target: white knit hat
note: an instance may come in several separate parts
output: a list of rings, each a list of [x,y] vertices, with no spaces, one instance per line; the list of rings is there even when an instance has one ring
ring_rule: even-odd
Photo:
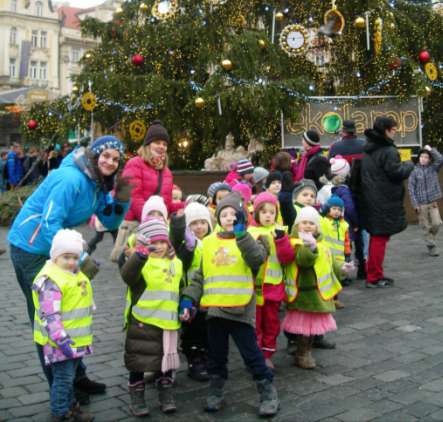
[[[155,211],[159,211],[163,216],[165,221],[169,220],[168,219],[168,213],[166,205],[162,197],[157,195],[153,195],[146,201],[144,205],[142,210],[141,223],[143,223],[147,218],[150,212]]]
[[[318,229],[320,229],[320,215],[316,209],[310,206],[304,206],[298,213],[294,224],[296,225],[303,221],[309,221],[313,223],[317,226]]]
[[[78,232],[74,230],[66,229],[60,229],[53,238],[51,247],[50,252],[50,257],[53,261],[58,257],[63,254],[75,254],[80,256],[84,250],[84,241],[82,235]]]
[[[331,174],[334,176],[338,175],[339,176],[344,176],[346,177],[350,172],[350,166],[347,160],[340,156],[336,156],[336,157],[330,159],[331,169]]]
[[[208,208],[197,202],[190,202],[186,207],[184,211],[185,213],[185,219],[187,228],[193,221],[199,220],[203,220],[207,221],[210,228],[212,231],[212,225],[210,213]]]

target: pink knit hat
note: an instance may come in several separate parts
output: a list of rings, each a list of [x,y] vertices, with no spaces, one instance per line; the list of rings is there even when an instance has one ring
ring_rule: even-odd
[[[346,177],[350,172],[350,166],[347,160],[342,157],[342,156],[338,155],[333,158],[330,159],[331,169],[331,173],[334,177],[336,175],[340,176],[344,176]]]
[[[146,201],[144,205],[142,211],[141,220],[142,224],[149,216],[149,213],[153,211],[159,211],[163,216],[165,221],[169,220],[168,219],[168,213],[166,205],[162,197],[157,195],[153,195]]]
[[[244,183],[238,183],[233,186],[232,191],[233,192],[238,192],[241,196],[247,205],[250,201],[252,196],[252,190],[250,186],[248,184]]]
[[[262,204],[266,203],[270,203],[275,206],[276,206],[277,208],[278,204],[276,196],[268,192],[263,192],[256,196],[253,206],[254,204],[254,212],[258,210]]]

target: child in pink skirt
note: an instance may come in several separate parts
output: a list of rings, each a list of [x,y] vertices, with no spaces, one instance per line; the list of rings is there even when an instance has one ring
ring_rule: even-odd
[[[295,358],[295,365],[305,369],[314,369],[316,364],[311,352],[314,336],[323,335],[328,332],[336,330],[336,322],[332,315],[335,310],[334,297],[342,288],[339,281],[340,276],[349,271],[350,264],[346,263],[341,266],[334,261],[332,254],[326,242],[322,237],[320,229],[320,214],[312,207],[308,206],[301,209],[297,215],[291,235],[291,242],[294,248],[294,261],[286,267],[285,275],[285,281],[287,297],[287,313],[282,324],[285,332],[296,335],[297,347]]]

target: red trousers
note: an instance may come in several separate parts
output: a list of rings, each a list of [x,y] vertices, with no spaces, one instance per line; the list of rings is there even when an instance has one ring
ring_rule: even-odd
[[[256,306],[256,332],[258,344],[262,350],[265,358],[271,358],[274,353],[275,353],[276,349],[277,338],[280,333],[280,328],[279,311],[281,302],[277,301],[271,301],[265,300],[264,306]]]
[[[390,236],[371,236],[370,237],[368,258],[367,265],[367,280],[369,283],[373,283],[383,278],[384,274],[383,265],[385,257],[386,247],[389,240]]]

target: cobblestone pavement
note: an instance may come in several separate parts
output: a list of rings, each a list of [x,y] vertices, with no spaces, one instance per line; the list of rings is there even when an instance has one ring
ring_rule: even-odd
[[[286,353],[284,337],[279,339],[279,352],[275,355],[276,371],[276,383],[281,397],[281,410],[275,421],[411,421],[443,421],[443,260],[426,256],[418,227],[410,227],[407,231],[395,237],[389,245],[386,268],[388,274],[396,279],[396,287],[389,289],[365,289],[362,281],[356,282],[340,296],[347,307],[337,313],[338,332],[327,337],[337,342],[337,350],[314,352],[319,366],[314,371],[303,371],[293,366],[293,359]],[[24,299],[16,281],[8,255],[3,255],[0,260],[0,421],[44,421],[49,419],[48,388],[38,365],[25,310]],[[86,360],[89,376],[106,383],[108,387],[106,395],[93,397],[88,410],[96,415],[96,421],[138,420],[130,417],[127,410],[128,396],[126,390],[127,372],[123,366],[122,349],[123,342],[122,317],[125,290],[115,265],[106,261],[112,244],[107,234],[97,253],[97,258],[105,263],[94,284],[97,309],[95,320],[95,354]],[[233,346],[230,364],[230,378],[227,384],[227,407],[216,416],[205,414],[201,409],[207,386],[188,379],[182,365],[176,390],[178,414],[166,417],[158,409],[155,389],[150,388],[147,395],[152,408],[149,420],[158,421],[256,421],[257,395],[254,384],[240,361],[238,353]],[[6,232],[3,228],[0,232],[0,244],[4,244]]]

